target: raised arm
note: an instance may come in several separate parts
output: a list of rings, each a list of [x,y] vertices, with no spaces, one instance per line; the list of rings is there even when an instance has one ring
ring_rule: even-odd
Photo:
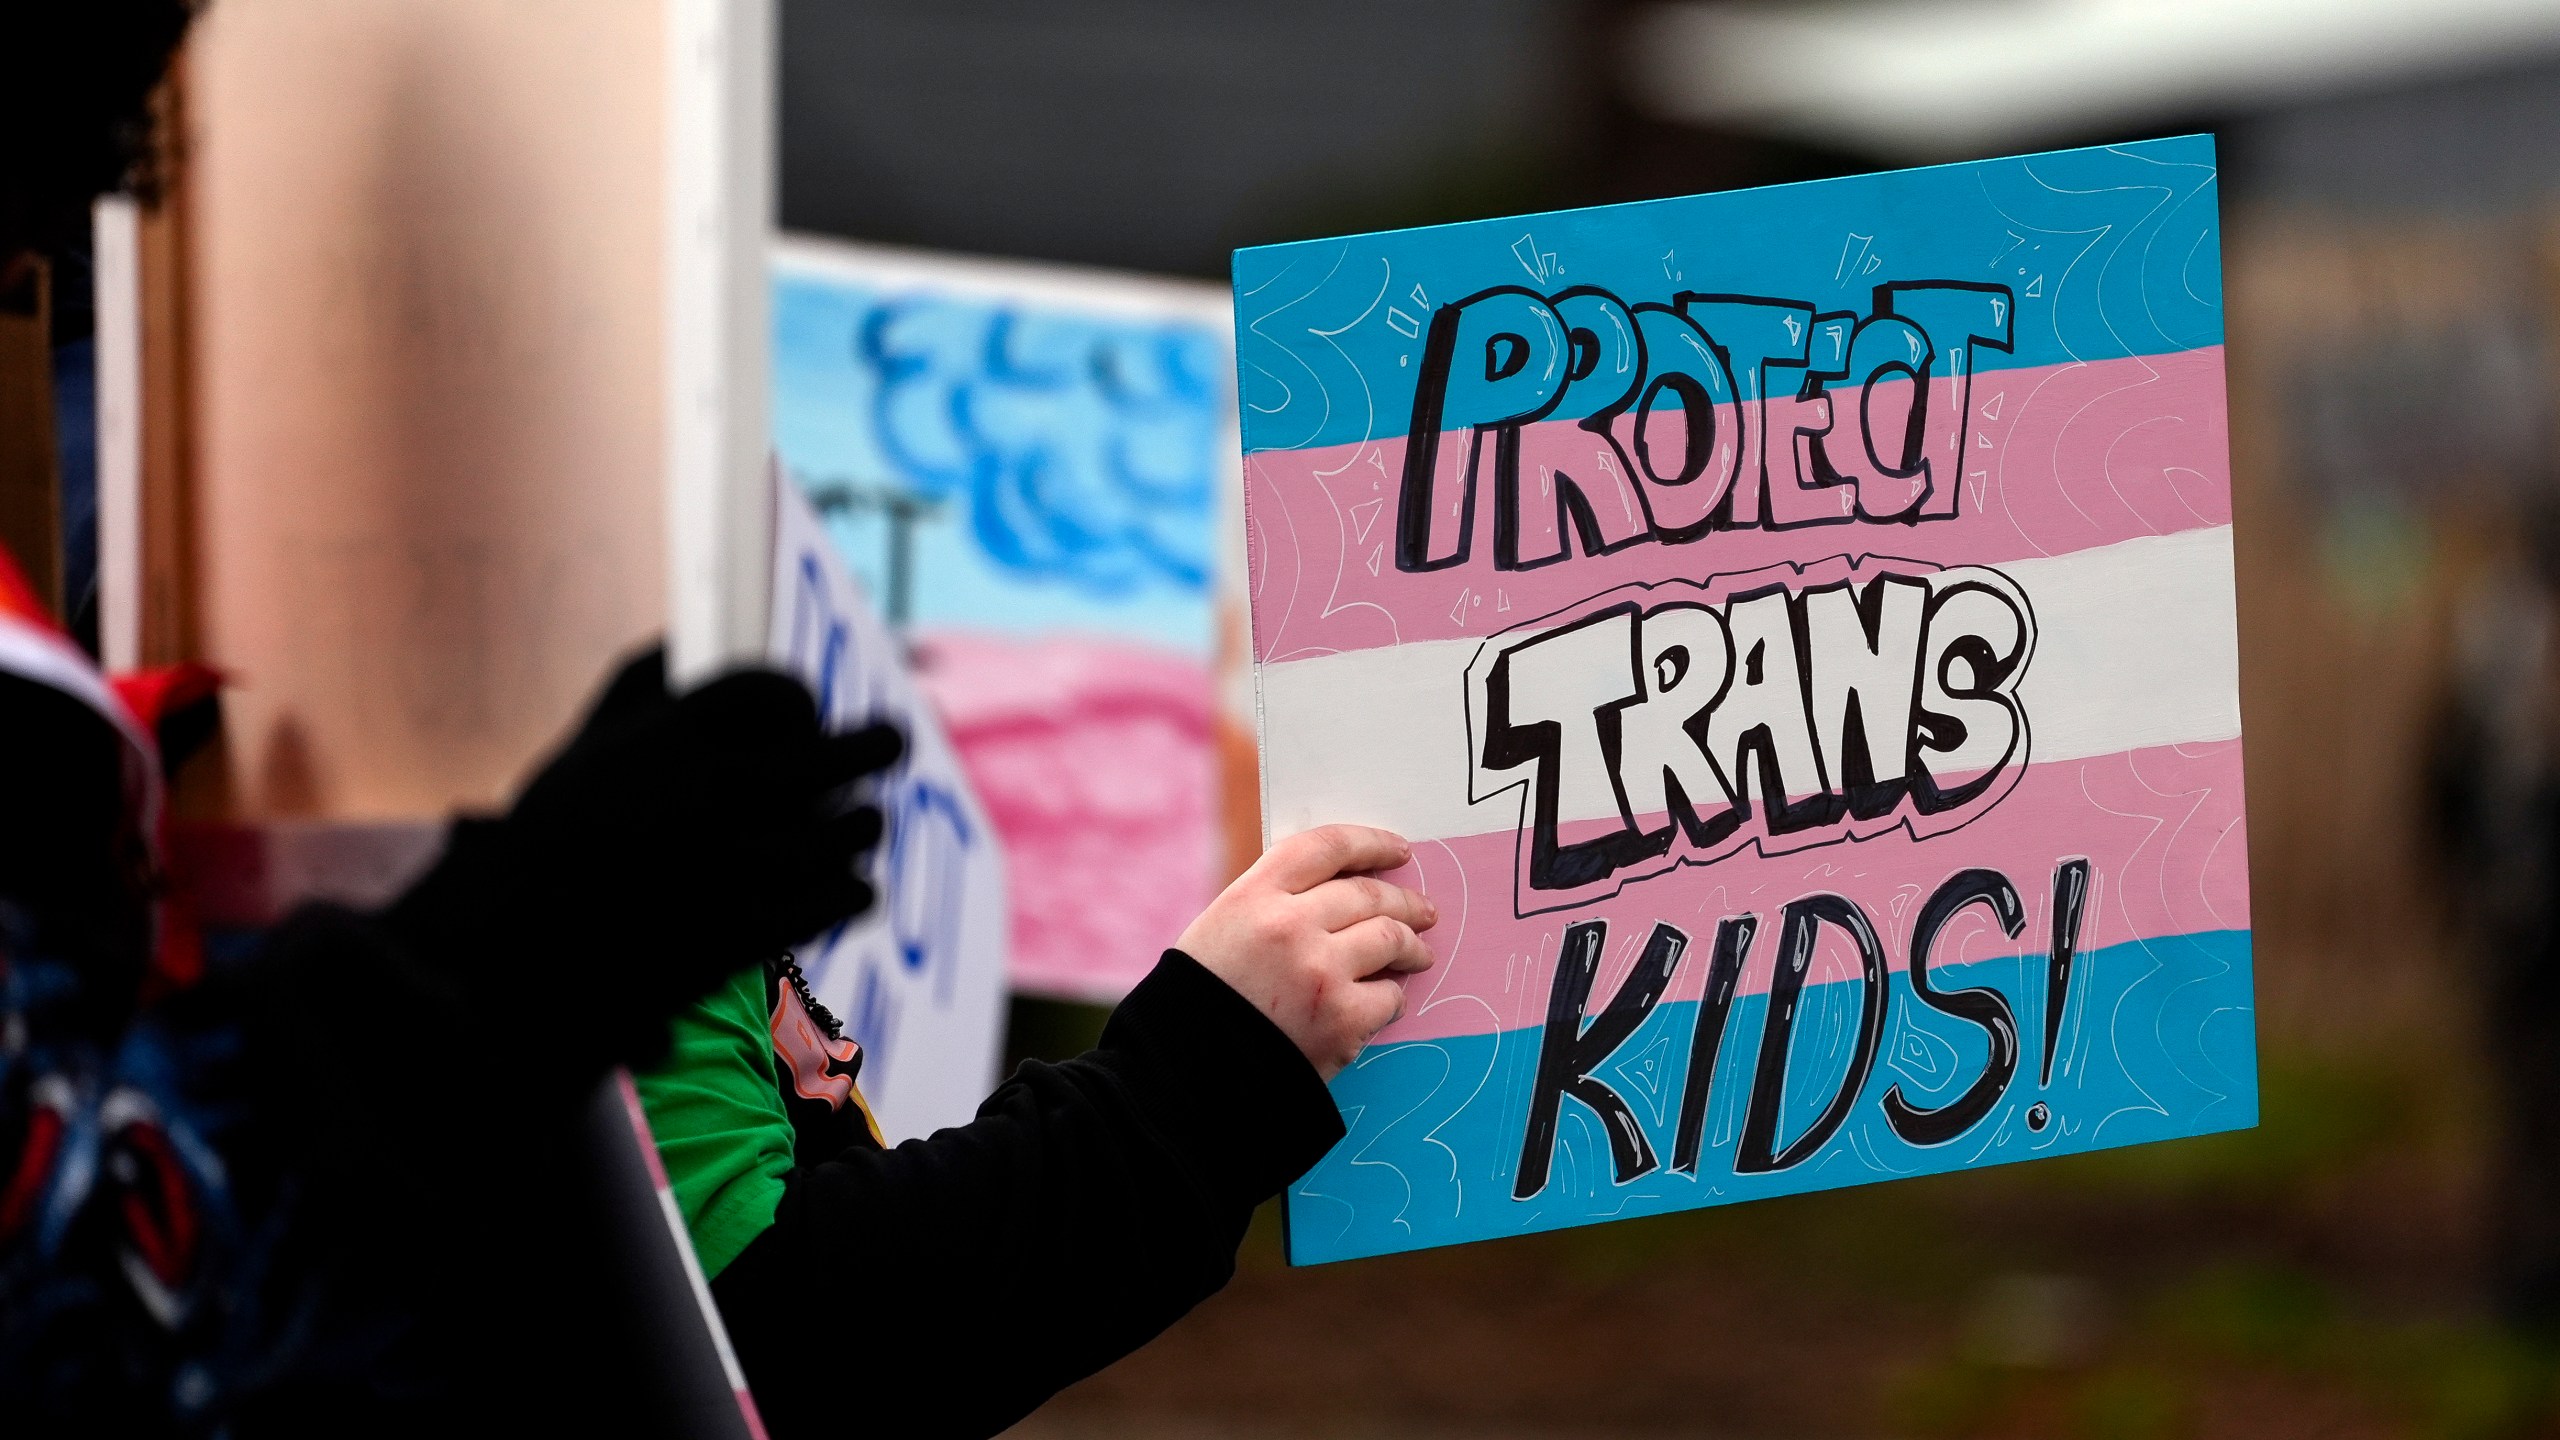
[[[1344,1132],[1323,1082],[1402,1009],[1401,978],[1431,963],[1416,934],[1437,918],[1427,898],[1365,874],[1403,864],[1410,852],[1397,836],[1358,827],[1328,827],[1283,841],[1212,904],[1113,1015],[1096,1050],[1063,1064],[1026,1063],[969,1124],[886,1150],[859,1148],[790,1175],[773,1223],[719,1275],[713,1286],[768,1428],[780,1440],[867,1427],[903,1435],[993,1435],[1063,1388],[1140,1346],[1226,1282],[1252,1209],[1314,1163]]]

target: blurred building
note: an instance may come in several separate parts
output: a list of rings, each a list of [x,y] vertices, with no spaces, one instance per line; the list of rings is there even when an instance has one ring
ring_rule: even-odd
[[[1315,0],[1289,5],[1196,4],[1183,0],[1098,0],[1069,7],[1010,0],[939,4],[923,0],[785,0],[782,56],[782,216],[784,228],[921,246],[1223,277],[1231,247],[1311,232],[1419,190],[1503,189],[1518,166],[1545,171],[1583,125],[1593,33],[1570,0]]]

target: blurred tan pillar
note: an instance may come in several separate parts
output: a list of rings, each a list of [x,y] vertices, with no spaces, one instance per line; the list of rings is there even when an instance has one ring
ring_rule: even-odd
[[[230,672],[225,786],[212,807],[235,819],[424,817],[495,802],[573,718],[613,658],[662,632],[668,614],[665,403],[668,10],[627,0],[225,0],[208,7],[190,44],[184,135],[195,649]]]

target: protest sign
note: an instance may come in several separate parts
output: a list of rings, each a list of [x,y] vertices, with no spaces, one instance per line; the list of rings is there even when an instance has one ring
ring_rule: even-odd
[[[1288,1193],[1291,1258],[1329,1260],[2248,1126],[2256,1119],[2255,1062],[2213,147],[2191,138],[1245,250],[1235,271],[1253,628],[1269,835],[1345,820],[1401,831],[1442,917],[1403,1013],[1334,1084],[1350,1136]]]
[[[1142,976],[1220,880],[1220,591],[1241,576],[1232,500],[1237,488],[1227,295],[1214,286],[795,239],[777,246],[773,290],[774,442],[874,595],[917,642],[918,669],[1013,856],[1014,982],[1041,993],[1109,1000]],[[1228,750],[1250,755],[1239,704]]]
[[[774,479],[775,543],[768,654],[771,662],[808,682],[831,729],[848,729],[880,719],[896,723],[908,737],[905,755],[878,783],[877,797],[889,826],[872,872],[881,899],[872,909],[803,947],[797,957],[817,999],[838,1017],[865,1057],[857,1083],[891,1143],[968,1121],[994,1084],[1005,1009],[1006,920],[1004,859],[993,828],[931,706],[920,693],[898,640],[883,626],[810,506],[786,476]]]

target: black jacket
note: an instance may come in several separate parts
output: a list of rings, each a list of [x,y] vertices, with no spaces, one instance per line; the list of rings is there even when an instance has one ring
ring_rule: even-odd
[[[1227,1282],[1252,1209],[1317,1161],[1345,1133],[1337,1109],[1312,1067],[1268,1018],[1188,955],[1172,950],[1114,1012],[1096,1049],[1064,1064],[1025,1063],[968,1124],[888,1148],[854,1137],[833,1158],[794,1169],[773,1222],[712,1283],[765,1425],[776,1440],[826,1435],[989,1436],[1009,1426],[1060,1390],[1141,1346]],[[804,1135],[815,1122],[795,1106]]]

